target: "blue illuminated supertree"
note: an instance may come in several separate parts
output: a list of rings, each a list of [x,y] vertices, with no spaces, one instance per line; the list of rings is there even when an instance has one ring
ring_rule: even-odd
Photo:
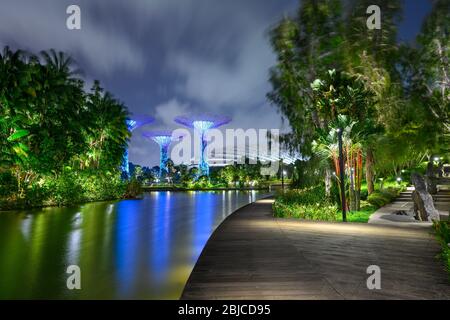
[[[144,137],[152,140],[158,144],[160,148],[160,157],[159,174],[159,178],[162,179],[164,175],[168,173],[167,163],[169,158],[168,157],[168,151],[170,145],[174,140],[170,131],[153,131],[149,132],[145,132],[141,135]]]
[[[175,122],[190,128],[197,130],[200,136],[200,157],[198,166],[200,175],[204,175],[209,176],[209,167],[207,155],[205,151],[207,146],[206,134],[210,129],[217,128],[230,122],[231,118],[224,116],[215,115],[209,114],[201,114],[199,115],[189,115],[176,117],[174,120]]]
[[[153,117],[146,115],[135,115],[128,119],[126,121],[128,129],[131,133],[136,129],[144,125],[150,124],[151,123],[155,120]],[[129,177],[129,172],[128,147],[127,147],[124,153],[121,168],[121,170],[126,179],[130,178]]]

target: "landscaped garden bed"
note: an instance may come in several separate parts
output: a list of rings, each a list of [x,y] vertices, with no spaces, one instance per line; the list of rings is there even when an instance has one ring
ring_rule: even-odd
[[[320,186],[301,190],[295,189],[284,192],[277,195],[273,206],[274,216],[282,218],[294,218],[311,220],[330,221],[342,221],[342,215],[339,207],[325,196],[325,191],[323,187]],[[372,205],[368,202],[363,200],[361,203],[360,210],[349,212],[347,214],[347,221],[352,222],[358,222],[367,223],[371,214],[377,210],[377,207]]]
[[[437,238],[442,247],[442,250],[439,256],[445,264],[446,268],[450,276],[450,221],[436,221],[433,225],[436,235]]]

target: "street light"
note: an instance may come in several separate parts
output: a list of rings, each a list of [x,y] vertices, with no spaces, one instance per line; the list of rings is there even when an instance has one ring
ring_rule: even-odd
[[[339,153],[339,158],[340,178],[341,199],[343,221],[345,222],[347,221],[346,216],[346,208],[345,189],[345,183],[344,178],[345,180],[344,172],[344,168],[343,149],[343,145],[342,138],[343,130],[339,128],[337,131],[338,135]]]

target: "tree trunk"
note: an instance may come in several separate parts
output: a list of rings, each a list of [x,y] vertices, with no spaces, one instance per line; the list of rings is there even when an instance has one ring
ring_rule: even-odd
[[[368,193],[369,195],[373,193],[374,191],[374,182],[373,163],[374,165],[373,156],[373,151],[370,149],[367,150],[366,159],[366,177]]]
[[[325,174],[325,189],[326,195],[329,199],[331,196],[331,178],[332,174],[331,173],[331,169],[327,168],[326,167]]]
[[[350,211],[356,211],[356,195],[354,181],[354,173],[352,170],[350,173],[350,183],[349,198]]]

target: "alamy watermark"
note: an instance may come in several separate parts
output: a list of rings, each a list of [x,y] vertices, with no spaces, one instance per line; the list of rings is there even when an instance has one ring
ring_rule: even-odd
[[[71,4],[66,9],[66,14],[69,15],[66,20],[66,25],[67,29],[72,30],[81,30],[81,10],[80,6]],[[369,5],[366,11],[367,14],[370,14],[366,21],[366,25],[369,30],[381,29],[381,8],[377,5]]]
[[[381,290],[381,270],[379,266],[375,265],[371,265],[367,268],[366,273],[370,275],[367,279],[366,284],[368,289],[371,290]]]
[[[67,29],[72,30],[80,30],[81,28],[81,8],[77,5],[71,5],[67,7],[66,12],[69,15],[66,20],[66,25]]]
[[[68,279],[67,277],[66,285],[69,290],[81,290],[81,270],[79,266],[75,265],[71,265],[67,267],[66,273],[69,274]]]
[[[371,5],[367,8],[366,13],[370,15],[366,21],[366,25],[369,30],[380,29],[381,29],[381,10],[379,6],[377,5]]]

